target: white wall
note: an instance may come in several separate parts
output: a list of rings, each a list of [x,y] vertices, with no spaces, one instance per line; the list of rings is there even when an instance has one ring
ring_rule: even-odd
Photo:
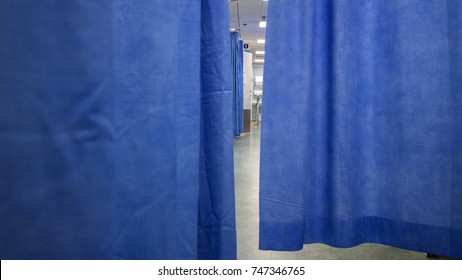
[[[254,64],[253,66],[253,70],[254,76],[263,76],[263,71],[264,69],[263,64]]]
[[[253,76],[252,57],[252,53],[244,52],[244,87],[243,106],[244,110],[248,109],[248,110],[252,109],[252,102],[251,102],[253,87]]]

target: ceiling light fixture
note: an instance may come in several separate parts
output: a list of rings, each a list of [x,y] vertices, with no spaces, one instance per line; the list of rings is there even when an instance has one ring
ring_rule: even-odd
[[[263,63],[264,61],[264,59],[255,59],[254,62],[256,62]]]
[[[256,51],[255,53],[258,55],[264,55],[265,53],[265,51]]]
[[[257,42],[259,44],[265,44],[265,39],[258,39]]]
[[[259,25],[261,28],[265,28],[266,26],[266,16],[262,16],[262,18]]]

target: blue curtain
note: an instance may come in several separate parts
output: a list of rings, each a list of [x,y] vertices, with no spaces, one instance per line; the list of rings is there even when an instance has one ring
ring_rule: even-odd
[[[243,131],[243,41],[239,39],[239,32],[230,32],[231,42],[231,59],[233,90],[233,134],[238,137]]]
[[[200,182],[199,219],[198,235],[199,253],[199,259],[236,259],[236,238],[235,215],[233,146],[232,131],[232,93],[230,68],[229,11],[228,1],[202,0],[202,32],[201,49],[202,53],[201,68],[201,95],[202,105],[201,109]]]
[[[194,259],[198,258],[235,259],[235,237],[232,138],[232,98],[230,74],[228,1],[190,0],[186,6],[182,0],[158,1],[103,0],[99,1],[59,1],[4,0],[0,5],[0,125],[0,259]]]
[[[320,242],[339,247],[350,247],[366,242],[378,243],[462,259],[462,2],[458,0],[387,0],[365,1],[335,0],[273,0],[269,2],[266,48],[265,81],[265,107],[263,111],[260,209],[260,248],[275,250],[300,250],[304,244]]]

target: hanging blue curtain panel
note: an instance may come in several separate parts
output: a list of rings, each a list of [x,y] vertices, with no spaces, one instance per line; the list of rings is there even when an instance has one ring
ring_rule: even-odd
[[[198,243],[198,255],[200,259],[236,259],[236,239],[234,185],[233,138],[232,133],[233,128],[232,121],[232,92],[230,66],[229,11],[228,1],[202,0],[202,24],[201,51],[202,55],[200,76],[201,86],[201,108],[200,177]]]
[[[235,258],[235,238],[232,141],[232,104],[227,1],[190,0],[187,5],[181,0],[157,1],[102,0],[98,1],[58,1],[5,0],[0,2],[0,221],[0,259],[158,259]],[[203,188],[210,189],[208,200],[201,197]],[[214,220],[208,224],[202,220],[212,216]],[[203,245],[204,240],[210,241],[210,246]]]
[[[459,0],[394,0],[358,1],[336,0],[274,0],[269,2],[266,48],[265,81],[265,105],[263,109],[261,169],[260,218],[260,248],[274,250],[300,250],[304,244],[321,242],[338,247],[348,247],[368,242],[385,244],[407,249],[454,257],[462,258],[462,4]]]
[[[239,32],[230,32],[231,42],[231,65],[233,89],[233,134],[238,137],[243,131],[243,41],[239,39]]]

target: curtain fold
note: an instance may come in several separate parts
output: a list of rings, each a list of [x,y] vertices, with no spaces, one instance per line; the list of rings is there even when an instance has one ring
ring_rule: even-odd
[[[234,174],[232,124],[232,92],[230,66],[229,11],[228,1],[202,0],[201,65],[201,117],[200,174],[198,243],[199,251],[198,255],[200,259],[236,259],[236,237],[235,214],[234,185]]]
[[[230,32],[231,44],[231,59],[233,91],[233,134],[238,137],[243,131],[243,41],[239,39],[239,32]]]
[[[462,117],[459,109],[462,105],[462,4],[456,0],[351,1],[341,0],[286,1],[274,0],[268,4],[265,76],[265,106],[263,110],[260,206],[260,248],[274,250],[300,250],[304,244],[321,242],[338,247],[348,247],[368,242],[385,244],[407,249],[460,258],[462,254],[462,166]]]
[[[0,2],[0,66],[0,233],[0,259],[189,259],[206,258],[235,259],[235,238],[232,139],[231,84],[227,1],[194,0],[185,5],[183,1],[143,1],[113,0],[89,1],[51,1],[8,0]],[[208,196],[203,195],[204,189],[209,189]]]

